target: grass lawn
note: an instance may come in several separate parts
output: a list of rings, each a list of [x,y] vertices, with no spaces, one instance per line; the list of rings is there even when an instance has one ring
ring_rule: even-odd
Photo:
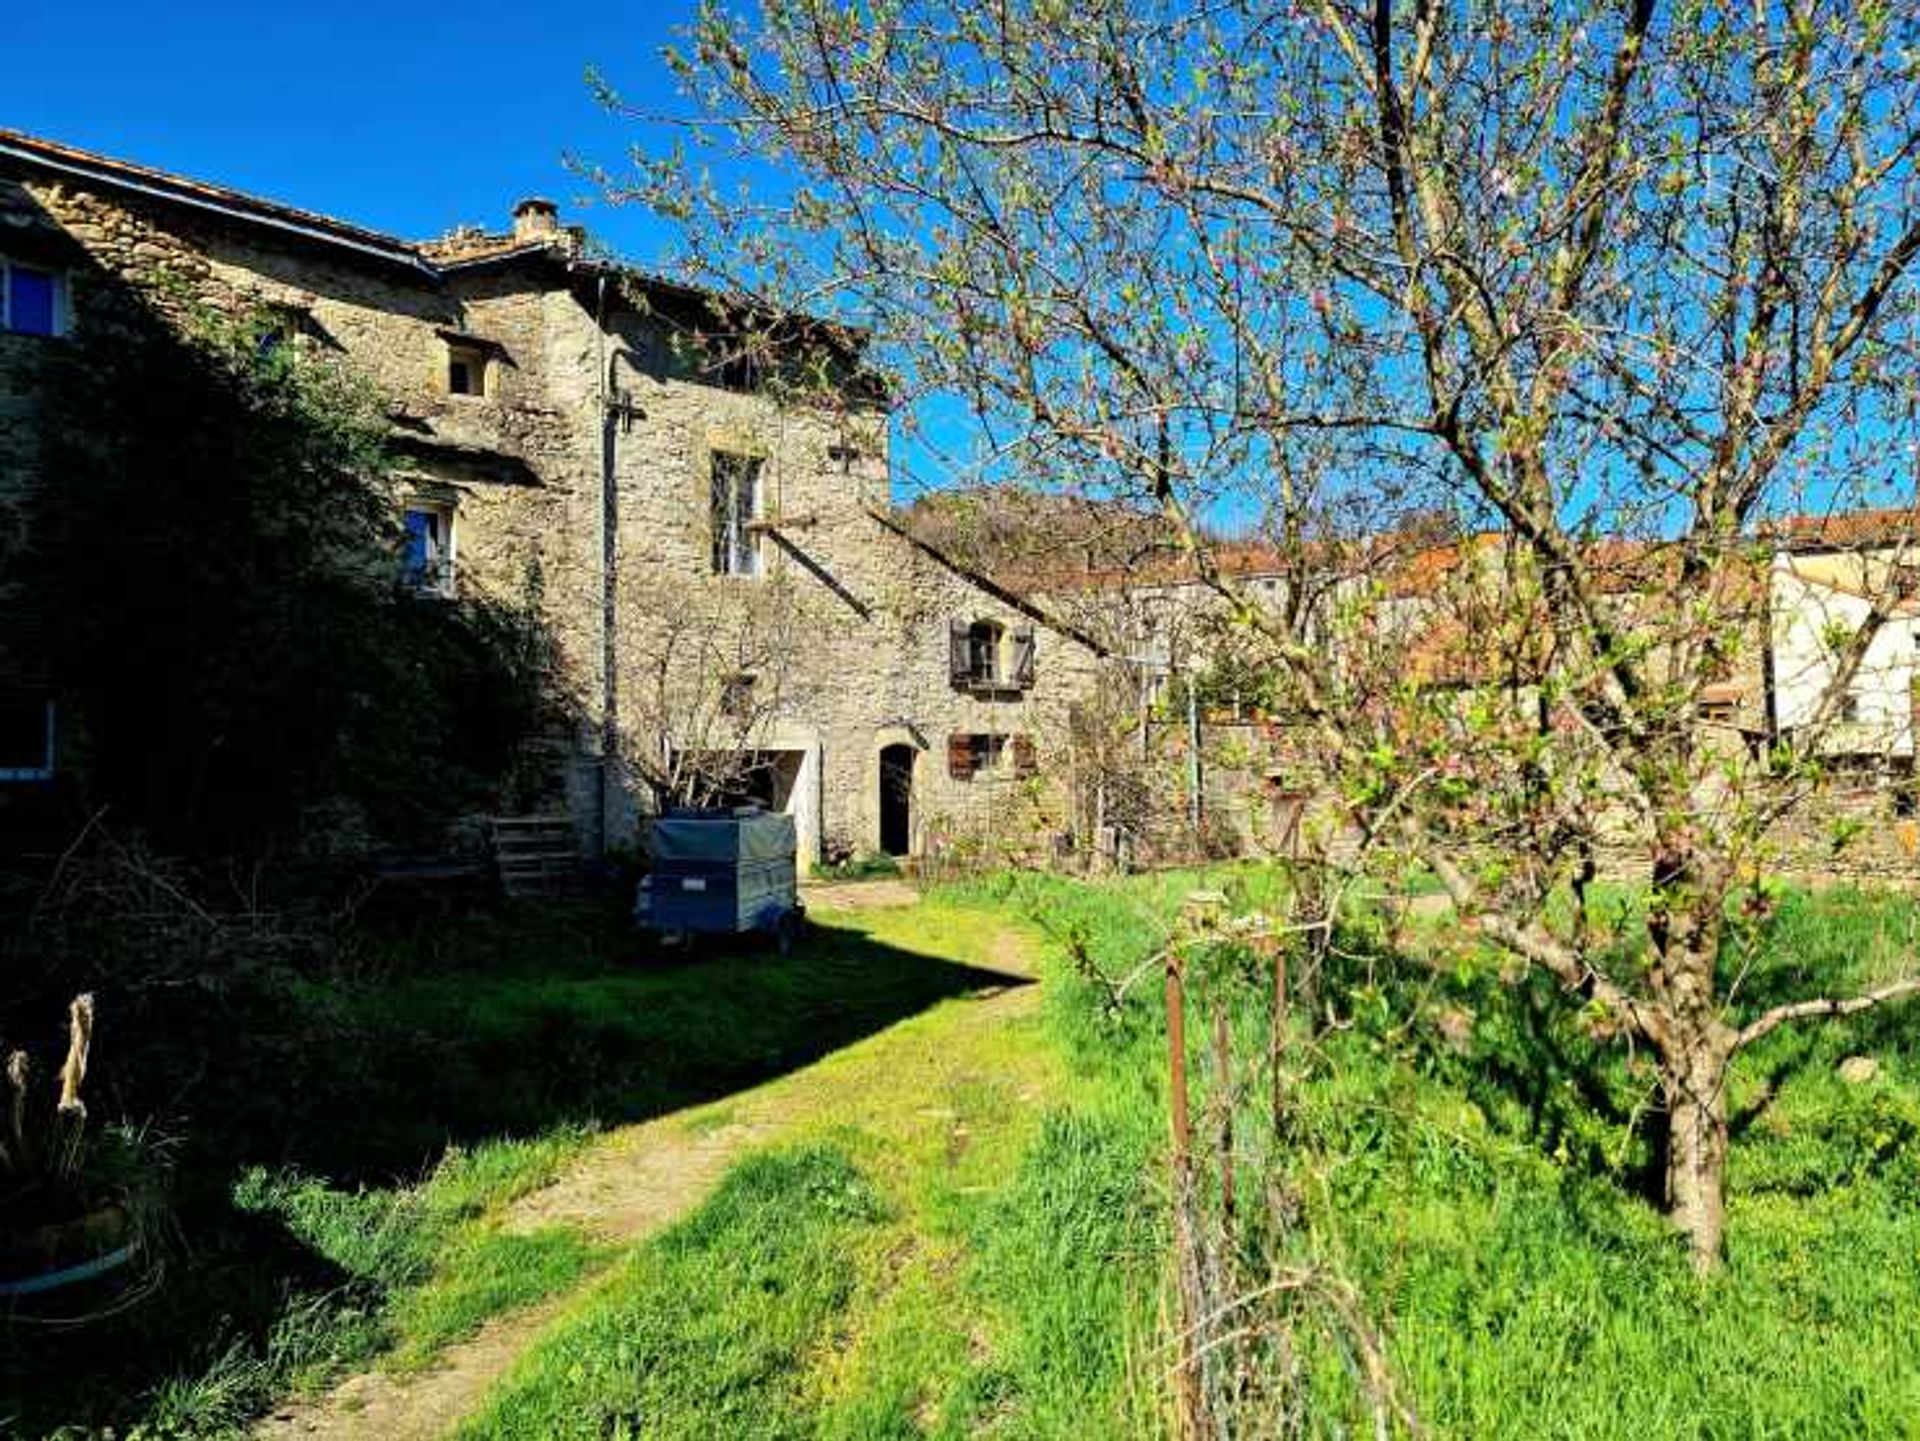
[[[787,958],[762,943],[710,944],[694,955],[661,952],[633,936],[615,911],[584,904],[530,906],[363,940],[356,963],[324,976],[268,975],[198,1033],[175,1032],[176,1048],[199,1047],[213,1067],[196,1092],[181,1169],[181,1242],[166,1255],[166,1284],[146,1304],[80,1332],[14,1332],[4,1358],[0,1434],[90,1434],[95,1426],[143,1424],[149,1437],[210,1436],[239,1425],[277,1397],[380,1357],[387,1366],[417,1366],[491,1315],[574,1285],[607,1261],[601,1246],[564,1227],[510,1234],[496,1223],[502,1206],[547,1182],[602,1130],[741,1091],[997,978],[958,958],[984,959],[994,926],[969,932],[942,908],[823,915]]]
[[[1350,1279],[1385,1340],[1403,1398],[1430,1434],[1467,1437],[1711,1437],[1915,1435],[1920,1401],[1920,1074],[1913,1021],[1897,1012],[1772,1038],[1738,1069],[1728,1271],[1703,1287],[1644,1191],[1646,1075],[1637,1065],[1563,1034],[1538,998],[1500,991],[1481,973],[1394,975],[1361,929],[1339,977],[1350,1022],[1298,1056],[1290,1079],[1295,1115],[1284,1151],[1245,1158],[1286,1178],[1308,1220],[1276,1262],[1310,1259]],[[820,1128],[737,1169],[707,1206],[612,1270],[471,1419],[465,1436],[1116,1436],[1164,1429],[1163,1024],[1154,985],[1115,1014],[1053,946],[1042,1011],[978,1057],[997,1076],[1042,1056],[1055,1073],[1043,1103],[1007,1106],[1004,1087],[914,1096],[916,1103]],[[1111,975],[1151,955],[1180,896],[1203,883],[1259,901],[1271,881],[1244,871],[1142,878],[1096,887],[1046,877],[946,893],[946,904],[998,907],[1080,940]],[[1748,994],[1873,972],[1913,914],[1900,900],[1841,893],[1788,899],[1771,928]],[[1364,1430],[1348,1375],[1323,1337],[1305,1331],[1307,1412],[1316,1435]],[[1250,987],[1234,1020],[1239,1046],[1256,1053],[1266,1019]],[[1859,1051],[1877,1057],[1881,1073],[1864,1086],[1838,1080],[1837,1060]]]
[[[412,1367],[492,1314],[559,1291],[575,1299],[468,1416],[464,1437],[1146,1437],[1166,1430],[1165,1028],[1152,977],[1116,1008],[1070,954],[1124,976],[1157,950],[1182,895],[1202,885],[1254,906],[1279,895],[1269,872],[1238,868],[1101,883],[1029,876],[945,889],[918,908],[832,915],[791,962],[744,951],[695,965],[636,961],[623,934],[580,912],[516,913],[451,953],[394,948],[357,980],[294,985],[289,1018],[356,1041],[341,1052],[343,1075],[306,1098],[339,1128],[315,1127],[304,1149],[237,1168],[231,1204],[272,1246],[247,1274],[268,1294],[267,1323],[191,1354],[138,1404],[154,1435],[206,1435],[282,1390],[360,1364]],[[1311,1045],[1296,1031],[1284,1142],[1267,1142],[1263,1077],[1240,1100],[1241,1166],[1298,1213],[1259,1263],[1316,1266],[1347,1281],[1382,1338],[1401,1396],[1430,1434],[1479,1438],[1920,1435],[1920,1012],[1896,1010],[1767,1037],[1736,1068],[1728,1270],[1703,1286],[1648,1198],[1650,1073],[1533,990],[1499,987],[1486,960],[1464,951],[1441,973],[1395,963],[1385,931],[1363,910],[1343,934],[1328,984],[1343,1020]],[[565,1226],[507,1229],[502,1208],[599,1147],[591,1126],[665,1114],[689,1138],[749,1128],[755,1147],[676,1225],[618,1254]],[[1787,898],[1753,941],[1742,1004],[1879,974],[1896,962],[1920,910],[1901,899],[1836,892]],[[1322,1331],[1297,1333],[1310,1433],[1366,1430],[1349,1373]],[[1258,980],[1225,954],[1195,970],[1194,1004],[1226,999],[1237,1053],[1260,1056],[1268,1023]],[[1048,983],[989,1002],[957,1001],[1007,961],[1011,923]],[[384,1156],[439,1158],[411,1184],[376,1183]],[[1850,1085],[1836,1069],[1849,1054],[1875,1057],[1877,1075]],[[1196,1103],[1206,1106],[1213,1078],[1196,1055]]]

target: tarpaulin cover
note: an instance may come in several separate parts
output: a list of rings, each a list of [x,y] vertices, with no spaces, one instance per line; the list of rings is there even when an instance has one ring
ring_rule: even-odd
[[[791,816],[757,811],[672,814],[654,821],[651,833],[651,850],[656,869],[684,862],[728,864],[743,861],[772,861],[793,858],[796,853],[795,830]]]

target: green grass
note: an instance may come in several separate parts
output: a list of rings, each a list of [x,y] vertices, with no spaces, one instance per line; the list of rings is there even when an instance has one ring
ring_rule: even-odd
[[[543,1339],[462,1433],[470,1437],[593,1436],[815,1436],[832,1438],[1135,1435],[1154,1424],[1152,1305],[1158,1289],[1161,1219],[1148,1172],[1157,1118],[1125,1099],[1136,1089],[1060,1042],[1053,1021],[1025,1010],[986,1022],[964,1007],[940,1007],[825,1062],[816,1073],[771,1088],[798,1106],[792,1147],[745,1162],[697,1213],[604,1277],[588,1300]],[[913,912],[878,912],[885,933],[907,925],[938,936],[947,952],[968,959],[991,952],[1017,915],[977,887],[940,896]],[[765,1101],[721,1104],[688,1117],[692,1131]]]
[[[1446,977],[1394,964],[1366,922],[1346,936],[1334,986],[1348,1023],[1294,1057],[1288,1145],[1272,1151],[1255,1098],[1242,1107],[1243,1167],[1284,1179],[1302,1213],[1278,1259],[1314,1263],[1355,1284],[1366,1318],[1382,1332],[1400,1394],[1431,1435],[1499,1438],[1920,1435],[1920,1056],[1913,1019],[1896,1011],[1771,1037],[1737,1066],[1727,1272],[1703,1286],[1645,1190],[1647,1071],[1617,1049],[1597,1044],[1541,992],[1508,990],[1470,956]],[[1033,916],[1055,939],[1043,1019],[1031,1042],[1052,1050],[1063,1069],[1046,1102],[959,1195],[934,1203],[941,1162],[931,1154],[883,1156],[857,1135],[844,1142],[889,1201],[893,1220],[821,1244],[861,1275],[822,1322],[815,1354],[787,1353],[777,1433],[844,1437],[1153,1435],[1165,1426],[1164,1027],[1154,976],[1114,1012],[1101,987],[1063,962],[1069,942],[1117,977],[1156,951],[1185,893],[1223,887],[1242,905],[1278,900],[1272,877],[1244,868],[1085,885],[1058,878],[986,881],[942,893],[947,901]],[[1837,892],[1785,898],[1728,964],[1746,966],[1741,1005],[1884,975],[1919,911],[1902,898]],[[1302,1330],[1311,1429],[1318,1435],[1365,1429],[1351,1376],[1325,1329]],[[1258,981],[1227,957],[1198,965],[1193,1004],[1229,996],[1239,1054],[1258,1055],[1267,1022]],[[1872,1053],[1882,1072],[1865,1086],[1837,1079],[1839,1059]],[[682,1401],[654,1398],[661,1434],[678,1434]],[[808,1275],[817,1259],[807,1250],[783,1254],[782,1275]],[[1206,1061],[1194,1056],[1198,1101],[1209,1094]],[[683,1345],[713,1344],[706,1331],[681,1329]],[[565,1395],[565,1378],[546,1374],[547,1395]]]
[[[462,1434],[472,1437],[660,1435],[877,1437],[1137,1435],[1153,1430],[1157,1413],[1155,1312],[1164,1224],[1149,1168],[1161,1126],[1152,1099],[1091,1020],[1077,1042],[1061,1029],[1084,1013],[1068,1004],[980,1028],[942,1007],[823,1064],[814,1085],[821,1112],[799,1126],[806,1165],[746,1163],[689,1222],[642,1249],[539,1345]],[[884,924],[926,926],[951,953],[976,955],[1019,916],[998,889],[960,887]],[[871,1212],[820,1214],[812,1169],[823,1154],[850,1168],[877,1201]]]
[[[1703,1288],[1690,1273],[1680,1243],[1645,1197],[1647,1072],[1614,1048],[1598,1046],[1539,992],[1510,992],[1473,964],[1444,979],[1392,966],[1363,934],[1337,980],[1353,1024],[1296,1061],[1292,1153],[1263,1161],[1305,1188],[1313,1251],[1357,1282],[1412,1406],[1435,1434],[1489,1438],[1916,1435],[1920,1398],[1920,1026],[1899,1010],[1772,1036],[1736,1066],[1727,1272]],[[1840,892],[1788,896],[1728,965],[1754,964],[1741,992],[1746,1005],[1884,977],[1920,913],[1906,898]],[[1023,881],[1016,899],[1087,942],[1104,967],[1116,975],[1150,952],[1186,879],[1152,878],[1093,890],[1060,880]],[[1104,1017],[1096,989],[1062,976],[1051,1013],[1077,1053],[1157,1112],[1163,1038],[1157,988],[1145,987],[1122,1017]],[[1212,983],[1236,996],[1240,1054],[1256,1054],[1267,1021],[1259,988],[1216,973],[1195,986],[1198,1005]],[[1315,1377],[1318,1415],[1356,1421],[1347,1377],[1324,1357]],[[1861,1051],[1879,1059],[1880,1076],[1859,1087],[1837,1079],[1838,1060]],[[1449,1012],[1466,1014],[1472,1031],[1463,1051],[1440,1024]],[[1244,1133],[1260,1132],[1258,1106],[1246,1107]]]
[[[882,1205],[871,1183],[844,1153],[828,1144],[761,1153],[735,1168],[704,1207],[643,1249],[616,1279],[525,1357],[514,1378],[459,1434],[540,1441],[634,1438],[788,1437],[809,1434],[802,1391],[808,1358],[829,1339],[857,1286],[859,1238],[883,1219]]]
[[[576,1285],[605,1259],[581,1237],[563,1230],[516,1234],[498,1228],[499,1209],[561,1168],[595,1129],[648,1118],[753,1087],[991,979],[958,958],[983,959],[996,926],[976,919],[970,932],[940,909],[821,916],[787,958],[763,942],[707,943],[691,954],[664,951],[632,934],[615,908],[575,904],[513,905],[458,921],[361,935],[350,965],[312,976],[267,969],[225,997],[221,1013],[185,1012],[156,1053],[154,1073],[189,1052],[212,1058],[194,1099],[179,1215],[190,1254],[169,1265],[166,1288],[143,1306],[80,1333],[29,1337],[6,1356],[0,1434],[144,1425],[151,1436],[210,1436],[239,1426],[278,1396],[370,1362],[414,1367],[491,1316]],[[123,1075],[148,1071],[141,1058],[115,1053]]]
[[[1165,1027],[1158,976],[1144,975],[1119,1008],[1070,955],[1124,977],[1160,948],[1181,898],[1196,888],[1225,890],[1237,908],[1284,899],[1271,871],[1238,867],[1086,884],[1056,877],[999,878],[941,890],[919,908],[836,918],[787,966],[747,951],[700,966],[617,966],[526,933],[458,978],[438,958],[404,959],[315,1005],[379,1022],[432,1058],[422,1094],[476,1098],[452,1041],[456,1015],[493,1067],[499,1112],[563,1118],[654,1109],[713,1097],[678,1124],[707,1135],[778,1098],[785,1139],[744,1163],[684,1222],[608,1266],[568,1232],[509,1234],[496,1225],[503,1201],[565,1162],[579,1131],[453,1152],[421,1185],[365,1187],[276,1170],[259,1174],[243,1197],[361,1289],[329,1311],[292,1292],[278,1327],[242,1359],[287,1383],[383,1352],[407,1366],[500,1309],[576,1285],[584,1295],[466,1427],[466,1436],[1072,1437],[1157,1435],[1166,1423]],[[1500,986],[1487,959],[1457,946],[1443,974],[1397,962],[1380,925],[1356,912],[1328,982],[1344,1023],[1292,1055],[1286,1143],[1271,1145],[1258,1083],[1241,1104],[1242,1175],[1274,1179],[1299,1215],[1267,1260],[1317,1266],[1352,1282],[1406,1400],[1431,1435],[1480,1438],[1920,1435],[1920,1025],[1911,1009],[1772,1034],[1736,1067],[1727,1272],[1702,1286],[1647,1193],[1649,1075],[1642,1060],[1596,1040],[1542,988]],[[1839,891],[1785,897],[1728,958],[1745,1006],[1884,976],[1899,961],[1920,909],[1902,898]],[[976,983],[1004,925],[1024,918],[1043,934],[1047,984],[1036,1012],[983,1028],[939,1000]],[[1224,950],[1195,961],[1192,1003],[1228,1003],[1237,1054],[1259,1056],[1268,1023],[1258,971]],[[1350,1373],[1323,1331],[1300,1333],[1313,1433],[1364,1431]],[[221,1362],[201,1376],[201,1416],[258,1407],[243,1364]],[[1877,1078],[1849,1086],[1835,1068],[1856,1052],[1877,1058]],[[1626,947],[1636,944],[1631,896],[1605,898]],[[806,1073],[733,1094],[853,1040]],[[1214,1078],[1195,1049],[1196,1102],[1204,1107]],[[558,1056],[505,1060],[510,1049],[545,1046]]]
[[[140,1434],[158,1437],[203,1437],[235,1433],[276,1396],[311,1389],[384,1354],[402,1367],[423,1364],[448,1343],[472,1334],[488,1317],[577,1285],[604,1254],[575,1233],[558,1227],[517,1235],[499,1230],[496,1210],[550,1180],[587,1140],[586,1132],[570,1127],[530,1142],[503,1141],[452,1151],[416,1186],[342,1189],[300,1174],[251,1170],[235,1185],[234,1202],[243,1212],[274,1220],[335,1270],[340,1282],[330,1290],[291,1294],[261,1345],[231,1342],[200,1373],[171,1379],[158,1388]]]
[[[350,1175],[440,1150],[448,1141],[539,1132],[561,1121],[609,1124],[646,1119],[780,1075],[981,981],[944,942],[937,928],[869,919],[889,912],[821,914],[784,958],[763,938],[700,941],[692,948],[664,948],[629,931],[622,917],[597,907],[520,905],[447,936],[428,931],[410,948],[391,946],[357,979],[295,984],[288,1015],[308,1035],[339,1036],[337,1062],[310,1083],[324,1099],[306,1144],[326,1170]]]

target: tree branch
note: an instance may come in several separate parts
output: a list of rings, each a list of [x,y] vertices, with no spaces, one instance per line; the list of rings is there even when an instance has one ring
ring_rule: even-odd
[[[1736,1050],[1757,1040],[1783,1024],[1799,1020],[1852,1015],[1890,1001],[1920,992],[1920,975],[1889,983],[1851,998],[1821,998],[1781,1005],[1765,1013],[1738,1032],[1735,1042]]]

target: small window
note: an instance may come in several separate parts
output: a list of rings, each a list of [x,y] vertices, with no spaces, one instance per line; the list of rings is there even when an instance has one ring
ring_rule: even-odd
[[[751,577],[759,574],[759,550],[753,526],[757,515],[758,479],[762,462],[756,458],[716,451],[712,456],[710,482],[711,554],[713,573]]]
[[[750,673],[741,672],[728,677],[723,681],[720,697],[720,709],[723,714],[736,719],[744,719],[752,714],[754,701],[756,677]]]
[[[968,629],[968,677],[975,686],[992,686],[998,682],[1000,675],[1000,652],[1003,635],[1002,627],[993,621],[976,621]]]
[[[952,620],[950,624],[950,679],[955,688],[967,690],[1005,691],[1030,689],[1035,683],[1035,639],[1033,626],[1021,623],[1010,630],[993,619]]]
[[[416,503],[407,507],[404,514],[403,579],[412,588],[425,594],[452,595],[454,590],[454,547],[453,514],[450,506]]]
[[[1025,778],[1037,775],[1039,770],[1037,750],[1032,736],[1024,734],[1012,736],[1010,744],[1014,775]]]
[[[1737,722],[1740,693],[1736,685],[1720,679],[1703,687],[1699,700],[1698,713],[1703,722],[1716,725],[1732,725]]]
[[[488,394],[489,371],[489,356],[485,349],[477,345],[449,342],[447,348],[446,388],[449,394],[479,397]]]
[[[969,780],[982,771],[995,769],[999,766],[1008,745],[1008,737],[996,734],[974,734],[956,733],[949,737],[949,772],[954,779]]]
[[[271,305],[261,313],[257,348],[262,356],[269,356],[298,345],[304,337],[310,334],[312,325],[310,314],[303,308],[292,305]]]
[[[0,695],[0,782],[26,782],[50,780],[54,774],[55,705],[43,696]]]
[[[1895,598],[1902,601],[1920,598],[1920,565],[1909,563],[1900,563],[1893,566],[1891,577],[1892,592]]]
[[[26,335],[59,336],[67,333],[68,303],[66,276],[57,271],[0,260],[0,330]]]
[[[1860,719],[1860,698],[1858,694],[1850,690],[1840,696],[1838,707],[1837,716],[1842,723],[1857,723]]]

